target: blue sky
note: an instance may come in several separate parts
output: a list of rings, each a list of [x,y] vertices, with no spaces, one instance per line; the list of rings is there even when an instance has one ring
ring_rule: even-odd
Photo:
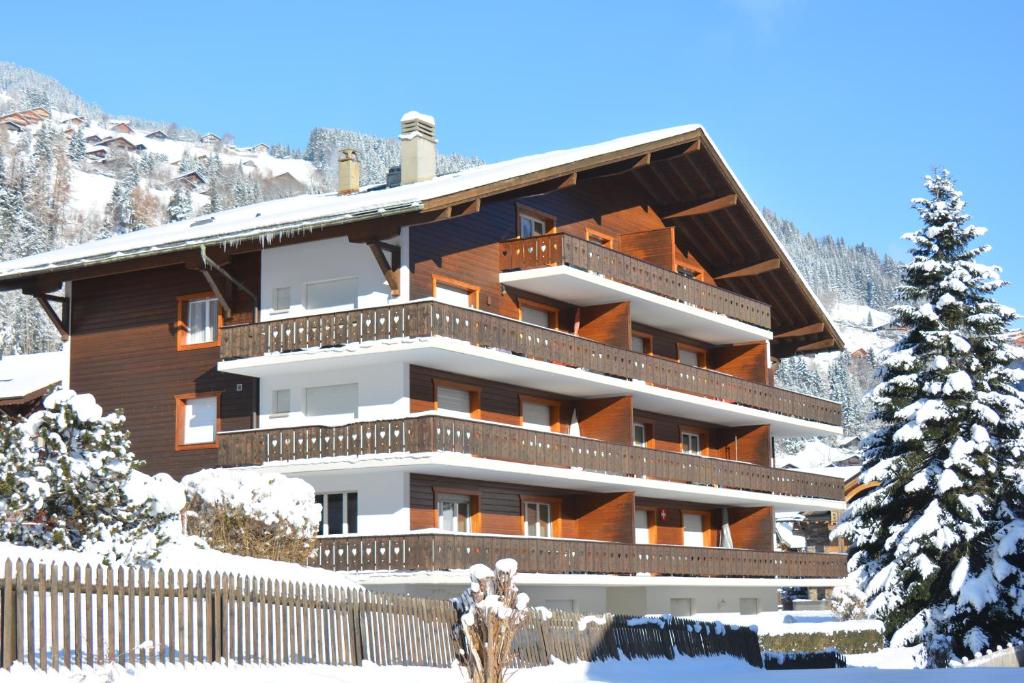
[[[993,257],[1014,285],[1002,291],[1002,300],[1024,310],[1024,239],[1019,228],[1020,176],[1016,162],[1024,157],[1024,62],[1019,44],[1024,2],[816,2],[809,0],[722,0],[718,2],[360,2],[183,2],[116,5],[17,3],[4,9],[5,32],[0,57],[51,75],[110,112],[177,121],[178,125],[234,134],[241,144],[278,141],[302,146],[312,126],[342,127],[382,135],[396,135],[400,114],[412,108],[436,115],[441,148],[495,160],[688,122],[704,123],[756,201],[818,235],[829,233],[902,257],[906,250],[898,235],[918,225],[907,200],[921,193],[920,177],[936,165],[948,166],[961,183],[976,223],[989,227]]]

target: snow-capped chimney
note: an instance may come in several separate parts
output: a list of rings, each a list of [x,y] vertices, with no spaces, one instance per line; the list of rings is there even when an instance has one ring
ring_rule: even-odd
[[[400,140],[401,156],[401,185],[432,179],[436,176],[436,152],[435,121],[433,117],[411,110],[402,116]]]
[[[355,150],[350,148],[346,148],[338,151],[338,179],[337,194],[347,194],[356,192],[359,190],[361,166]]]

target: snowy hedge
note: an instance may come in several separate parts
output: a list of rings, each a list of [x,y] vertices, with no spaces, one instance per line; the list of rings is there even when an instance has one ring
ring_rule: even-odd
[[[792,653],[820,652],[833,649],[844,654],[858,654],[876,652],[884,646],[881,622],[870,620],[855,622],[840,622],[833,624],[808,624],[792,625],[806,628],[790,629],[783,633],[759,632],[759,639],[762,649],[766,651]]]
[[[153,478],[139,472],[121,413],[104,414],[92,395],[61,389],[47,396],[41,410],[19,420],[0,419],[0,447],[4,452],[0,465],[0,540],[33,547],[92,551],[108,559],[143,560],[155,557],[168,537],[169,527],[177,518],[182,500],[175,496],[169,477]]]
[[[204,538],[211,547],[234,554],[292,562],[305,563],[310,556],[321,516],[320,504],[316,503],[314,488],[304,481],[279,474],[256,470],[208,469],[187,476],[181,481],[186,491],[186,532]]]

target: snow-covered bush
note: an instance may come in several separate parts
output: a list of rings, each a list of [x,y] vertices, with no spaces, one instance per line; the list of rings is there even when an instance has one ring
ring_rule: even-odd
[[[154,558],[167,538],[165,525],[178,515],[173,503],[153,497],[150,478],[136,470],[138,464],[131,450],[129,436],[123,428],[124,417],[118,413],[105,414],[92,396],[59,389],[45,399],[42,409],[17,422],[7,421],[0,425],[0,445],[5,450],[0,470],[0,540],[38,547],[80,550],[89,549],[109,559],[135,560]]]
[[[256,470],[207,469],[187,476],[181,481],[185,488],[187,532],[205,539],[211,547],[228,553],[304,564],[310,558],[321,515],[321,507],[316,501],[314,488],[305,481],[275,473]]]
[[[474,683],[505,683],[507,670],[511,663],[513,642],[517,631],[528,615],[529,595],[519,592],[514,581],[517,570],[517,562],[513,559],[502,559],[497,562],[494,571],[482,564],[473,565],[469,570],[471,579],[469,588],[458,598],[453,601],[461,616],[459,623],[464,646],[466,650],[465,659],[470,681]]]
[[[854,581],[850,580],[834,588],[830,600],[831,611],[842,621],[858,620],[867,619],[865,604],[865,594],[857,586]]]

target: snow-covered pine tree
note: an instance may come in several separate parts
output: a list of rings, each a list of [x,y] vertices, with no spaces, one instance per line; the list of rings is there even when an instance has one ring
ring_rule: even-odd
[[[191,194],[188,189],[180,186],[175,189],[167,208],[167,220],[170,222],[175,222],[187,220],[191,218],[193,214],[193,207],[191,198]]]
[[[930,197],[912,200],[925,225],[904,237],[912,242],[912,261],[904,267],[901,290],[905,304],[894,307],[896,321],[908,331],[883,362],[881,382],[872,396],[881,426],[867,441],[860,480],[880,482],[878,487],[851,505],[835,531],[850,543],[850,569],[866,595],[868,612],[884,621],[893,643],[924,644],[929,665],[944,666],[952,656],[972,654],[996,637],[972,604],[980,576],[991,570],[993,535],[998,527],[1012,524],[1013,511],[1004,511],[1000,522],[998,499],[1008,487],[1003,472],[1020,464],[1019,444],[1024,406],[1007,363],[1017,355],[1008,348],[1006,332],[1016,313],[994,302],[991,294],[1003,285],[997,268],[976,262],[989,248],[970,246],[986,230],[969,224],[963,200],[946,170],[925,178]],[[980,602],[990,606],[1001,599],[998,581]]]
[[[39,547],[81,549],[88,546],[111,559],[145,559],[153,557],[166,539],[162,527],[173,515],[163,510],[151,500],[136,500],[132,494],[131,480],[138,465],[131,450],[129,436],[123,428],[124,416],[118,413],[104,415],[92,396],[59,389],[44,400],[44,407],[14,427],[20,432],[20,445],[6,444],[20,460],[20,469],[36,470],[36,492],[24,516],[8,529],[13,533],[5,539]]]
[[[75,162],[79,162],[85,157],[86,151],[86,146],[83,134],[78,127],[73,132],[68,145],[68,157]]]

